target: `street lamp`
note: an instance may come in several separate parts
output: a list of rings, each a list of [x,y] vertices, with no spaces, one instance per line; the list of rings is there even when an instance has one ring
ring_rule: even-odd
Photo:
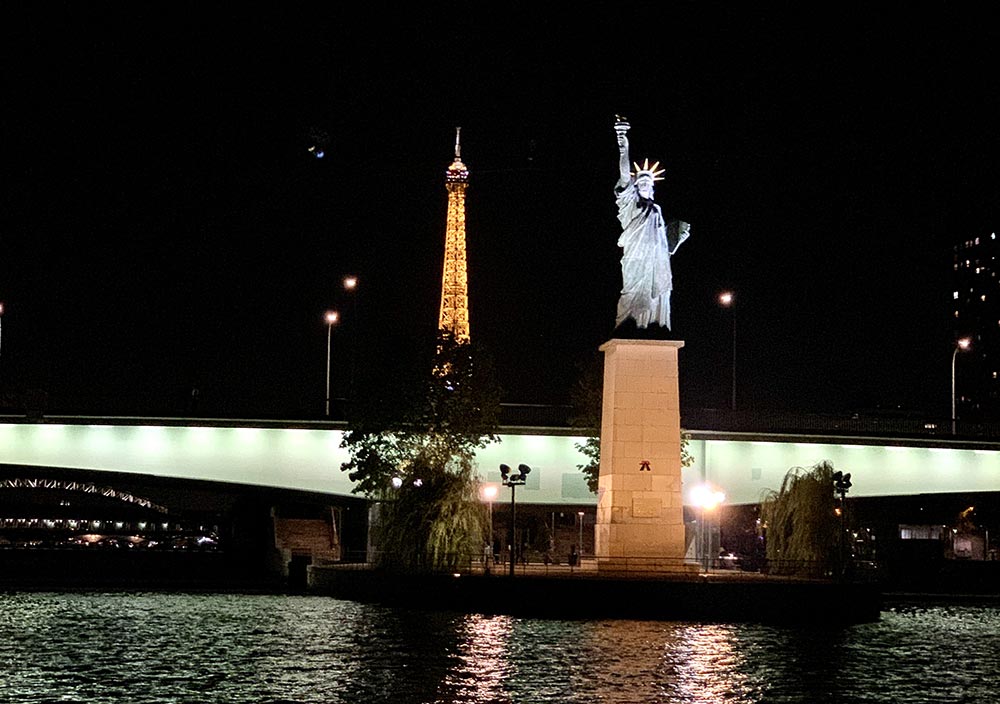
[[[490,528],[489,541],[491,551],[493,544],[493,516],[492,505],[499,492],[499,488],[494,484],[486,484],[481,487],[480,494],[482,499],[487,502],[488,506],[489,524]]]
[[[330,310],[326,312],[325,317],[328,329],[326,357],[326,385],[325,408],[325,416],[330,417],[330,388],[331,366],[331,346],[332,326],[338,322],[339,316],[337,311]]]
[[[583,521],[585,513],[584,511],[579,511],[577,515],[578,515],[579,521],[578,554],[582,559],[583,551],[583,540],[582,536],[583,530]]]
[[[509,530],[508,554],[510,563],[509,570],[509,574],[513,579],[515,572],[515,549],[514,547],[516,534],[515,531],[516,512],[515,503],[515,487],[526,483],[526,476],[530,473],[531,469],[527,464],[520,464],[515,474],[507,464],[500,464],[499,467],[503,485],[511,487],[511,520]]]
[[[343,288],[351,297],[351,319],[348,326],[350,330],[350,342],[351,346],[349,368],[349,396],[352,401],[354,398],[355,376],[355,372],[357,352],[358,321],[357,306],[357,288],[359,280],[356,275],[348,275],[343,278]]]
[[[703,559],[705,572],[709,571],[709,544],[710,538],[705,521],[706,510],[712,510],[725,500],[725,495],[707,484],[703,484],[692,488],[691,497],[693,503],[701,508],[701,517],[699,529],[701,536],[699,541]]]
[[[953,354],[951,368],[951,429],[953,436],[956,432],[956,385],[955,378],[956,358],[959,351],[963,351],[969,349],[971,345],[971,339],[967,337],[957,339]]]
[[[851,477],[851,473],[844,473],[840,471],[836,471],[833,475],[834,489],[840,498],[841,535],[840,536],[840,562],[842,574],[846,566],[845,557],[846,515],[846,495],[852,486]]]
[[[736,412],[736,325],[735,294],[730,291],[725,291],[719,294],[718,300],[721,306],[731,310],[732,324],[732,396],[731,400],[732,410]]]

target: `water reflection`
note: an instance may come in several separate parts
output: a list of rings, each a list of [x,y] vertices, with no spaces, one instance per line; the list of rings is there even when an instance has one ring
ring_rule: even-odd
[[[458,626],[458,648],[456,665],[444,680],[436,701],[443,702],[459,701],[472,702],[505,702],[511,700],[504,690],[504,683],[513,679],[514,673],[508,656],[514,619],[504,616],[487,617],[480,615],[469,615]]]
[[[0,700],[16,702],[282,702],[503,703],[542,702],[615,704],[661,702],[746,704],[768,702],[993,702],[999,682],[994,670],[1000,655],[1000,610],[987,606],[945,606],[887,611],[879,622],[839,628],[788,628],[741,624],[690,624],[638,621],[554,621],[399,610],[320,597],[261,595],[99,594],[0,594]]]
[[[744,659],[734,646],[738,638],[733,627],[720,625],[678,627],[671,630],[663,648],[660,689],[668,701],[700,702],[731,702],[753,701],[747,697],[755,690],[749,683],[749,675],[744,671],[745,665]]]
[[[338,688],[336,701],[355,702],[391,701],[396,702],[431,702],[436,700],[440,685],[453,670],[459,649],[461,616],[434,612],[397,610],[381,607],[367,607],[359,619],[338,619],[337,632],[329,634],[332,642],[345,640],[350,662],[338,663],[345,669],[324,668],[337,677]]]

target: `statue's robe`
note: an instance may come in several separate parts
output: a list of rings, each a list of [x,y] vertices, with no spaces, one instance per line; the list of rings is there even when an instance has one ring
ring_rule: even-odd
[[[617,311],[616,326],[620,325],[629,317],[634,319],[638,328],[646,328],[651,322],[670,329],[670,296],[672,288],[670,257],[689,235],[687,224],[674,221],[668,224],[664,221],[660,207],[653,201],[640,196],[633,178],[627,185],[615,189],[619,220],[623,228],[617,244],[624,250],[621,261],[623,285]]]

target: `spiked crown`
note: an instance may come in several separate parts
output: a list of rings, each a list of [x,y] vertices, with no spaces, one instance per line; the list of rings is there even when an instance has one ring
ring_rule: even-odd
[[[655,182],[664,180],[662,176],[666,169],[659,169],[659,163],[658,161],[650,165],[648,159],[644,159],[642,168],[637,163],[633,162],[635,172],[632,174],[636,180],[644,177],[649,178]]]

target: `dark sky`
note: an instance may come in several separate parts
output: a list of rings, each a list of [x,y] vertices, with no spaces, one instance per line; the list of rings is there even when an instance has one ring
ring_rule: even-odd
[[[565,12],[462,3],[452,16],[401,16],[373,7],[289,9],[290,3],[206,14],[205,4],[39,3],[22,12],[2,10],[3,101],[0,105],[0,298],[6,305],[0,344],[0,389],[45,389],[50,409],[90,413],[183,414],[192,388],[199,388],[201,413],[225,416],[319,416],[323,407],[327,307],[341,308],[345,323],[334,331],[334,396],[345,394],[349,349],[367,366],[429,343],[437,323],[447,195],[443,184],[457,125],[462,127],[462,157],[471,170],[467,214],[472,335],[494,353],[509,402],[564,403],[577,365],[613,335],[620,269],[613,187],[618,174],[613,115],[629,116],[633,157],[660,160],[667,170],[656,196],[667,217],[690,221],[693,235],[674,256],[673,339],[681,340],[682,406],[726,408],[730,401],[732,314],[715,304],[721,288],[736,290],[738,403],[742,409],[822,412],[897,407],[945,417],[950,408],[950,244],[996,228],[998,189],[996,25],[965,3],[799,4],[671,3],[653,13],[618,3]],[[339,285],[348,272],[362,280],[353,305]],[[315,160],[306,149],[320,140],[327,155]]]

